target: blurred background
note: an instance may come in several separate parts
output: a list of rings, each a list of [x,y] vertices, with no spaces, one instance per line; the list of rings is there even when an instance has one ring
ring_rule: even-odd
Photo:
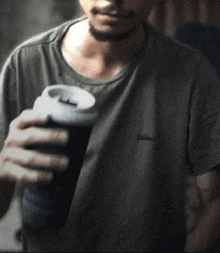
[[[157,5],[153,9],[148,18],[149,23],[157,29],[194,48],[203,52],[209,58],[216,70],[220,73],[220,0],[159,0]],[[79,6],[78,0],[0,0],[0,69],[7,57],[15,47],[27,39],[71,19],[81,16],[83,13]],[[21,227],[21,223],[19,209],[20,209],[18,190],[14,196],[10,209],[6,216],[0,222],[0,252],[13,251],[21,251],[21,244],[15,238],[16,232]],[[188,231],[193,230],[202,210],[202,205],[199,199],[194,177],[189,177],[189,185],[187,191],[187,203],[186,207],[187,225]],[[220,246],[216,246],[216,252],[220,252]]]
[[[1,67],[6,58],[13,48],[19,44],[23,41],[32,36],[47,30],[75,17],[78,16],[79,11],[78,4],[78,0],[12,0],[0,0],[0,65]]]

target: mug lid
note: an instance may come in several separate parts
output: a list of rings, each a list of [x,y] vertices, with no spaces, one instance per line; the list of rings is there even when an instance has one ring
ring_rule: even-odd
[[[45,88],[41,96],[36,99],[34,106],[34,110],[41,112],[47,112],[55,122],[61,123],[79,125],[89,125],[94,124],[98,114],[95,106],[96,100],[94,96],[88,92],[80,88],[74,86],[62,85],[53,85]]]

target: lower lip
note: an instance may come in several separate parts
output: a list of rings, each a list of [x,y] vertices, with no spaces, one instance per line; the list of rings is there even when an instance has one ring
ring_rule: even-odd
[[[118,21],[122,20],[126,20],[128,18],[121,16],[115,16],[103,14],[99,14],[99,17],[104,20]]]

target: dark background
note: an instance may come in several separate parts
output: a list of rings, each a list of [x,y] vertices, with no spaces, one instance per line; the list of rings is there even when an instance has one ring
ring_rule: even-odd
[[[0,67],[1,69],[5,60],[12,50],[19,44],[25,40],[35,35],[47,30],[60,24],[66,21],[74,18],[78,16],[79,11],[78,2],[77,0],[0,0]]]

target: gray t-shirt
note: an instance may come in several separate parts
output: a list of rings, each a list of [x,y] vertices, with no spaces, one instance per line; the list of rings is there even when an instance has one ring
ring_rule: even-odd
[[[124,251],[133,252],[137,251],[148,252],[161,244],[161,239],[179,236],[185,229],[184,206],[185,177],[190,171],[197,175],[207,172],[220,163],[220,84],[216,74],[206,59],[201,55],[193,50],[178,43],[148,27],[149,35],[148,44],[134,60],[112,79],[104,81],[95,81],[82,76],[74,71],[63,58],[60,48],[60,42],[73,21],[64,24],[57,28],[33,38],[16,49],[8,59],[2,71],[0,89],[0,138],[2,146],[7,133],[10,121],[18,115],[25,109],[32,108],[34,102],[46,86],[57,84],[75,85],[93,93],[97,100],[97,106],[100,112],[98,120],[93,129],[83,166],[80,175],[67,224],[59,233],[37,236],[31,231],[26,231],[25,236],[28,251],[102,251],[117,252]]]

